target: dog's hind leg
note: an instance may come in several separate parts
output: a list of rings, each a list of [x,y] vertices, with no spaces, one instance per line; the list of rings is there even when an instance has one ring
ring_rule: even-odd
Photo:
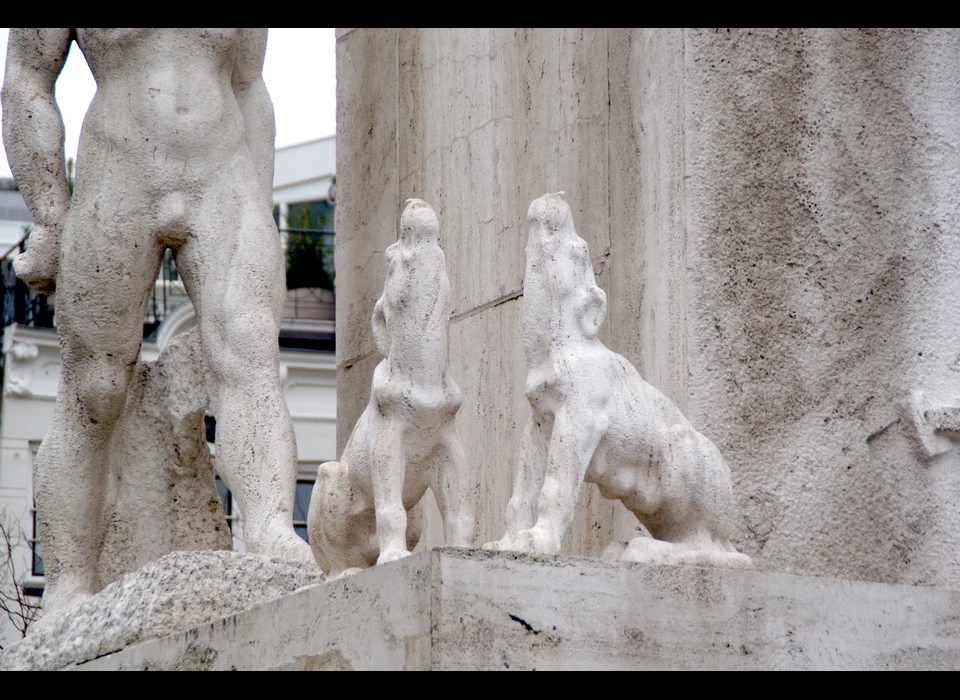
[[[330,580],[371,565],[375,562],[376,552],[370,550],[369,541],[373,533],[373,506],[351,482],[349,471],[341,462],[328,462],[320,466],[308,513],[308,534],[312,550],[319,566]]]
[[[743,568],[750,566],[750,558],[737,552],[731,541],[734,526],[735,510],[730,470],[716,446],[707,438],[688,425],[676,425],[670,428],[668,444],[665,448],[662,471],[662,478],[665,484],[663,504],[658,515],[659,524],[653,532],[657,538],[675,545],[675,552],[668,558],[668,562]]]

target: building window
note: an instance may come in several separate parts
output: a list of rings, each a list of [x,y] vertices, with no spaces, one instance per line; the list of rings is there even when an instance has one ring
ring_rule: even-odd
[[[234,532],[234,528],[238,515],[234,511],[231,492],[226,485],[218,475],[215,480],[217,492],[218,492],[228,526],[231,532]]]
[[[31,569],[32,575],[40,577],[44,575],[44,569],[41,544],[38,537],[38,524],[36,507],[35,502],[31,509],[32,530],[29,542],[31,549]]]
[[[315,288],[333,290],[335,281],[334,240],[334,204],[325,200],[289,204],[287,211],[287,228],[282,230],[286,237],[286,280],[288,289]]]
[[[309,542],[307,530],[307,516],[311,499],[313,487],[315,482],[312,480],[298,480],[296,486],[296,495],[294,507],[293,523],[296,533],[305,541]]]
[[[308,202],[294,203],[289,204],[287,217],[288,228],[315,231],[334,232],[334,205],[326,199]]]

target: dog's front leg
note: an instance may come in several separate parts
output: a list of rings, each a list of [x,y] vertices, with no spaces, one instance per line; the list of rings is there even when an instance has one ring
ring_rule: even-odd
[[[520,534],[538,553],[551,554],[559,553],[564,535],[572,523],[574,511],[586,473],[594,453],[610,422],[604,413],[594,410],[590,411],[571,403],[556,412],[547,458],[546,473],[537,506],[537,521],[533,528]]]
[[[373,441],[371,473],[379,550],[378,565],[410,555],[406,548],[406,532],[407,516],[402,499],[406,465],[403,437],[404,421],[382,417]]]
[[[549,432],[543,428],[534,415],[529,418],[520,441],[511,497],[507,505],[506,518],[506,534],[514,534],[522,530],[530,528],[534,525],[536,516],[536,506],[544,480],[547,460],[547,445],[549,441]]]

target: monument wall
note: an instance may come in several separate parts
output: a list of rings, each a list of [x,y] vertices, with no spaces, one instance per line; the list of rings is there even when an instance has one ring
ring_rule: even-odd
[[[915,391],[935,405],[960,405],[960,237],[957,230],[960,203],[960,33],[889,31],[338,29],[337,300],[339,451],[366,403],[377,356],[369,321],[385,277],[384,249],[394,241],[404,200],[419,196],[437,209],[453,297],[450,336],[451,373],[465,395],[458,421],[468,456],[477,472],[478,544],[501,537],[520,432],[529,413],[520,327],[527,205],[545,192],[566,191],[580,235],[589,243],[598,283],[607,293],[609,312],[600,339],[631,362],[719,446],[731,466],[742,519],[736,545],[762,569],[893,582],[960,587],[960,458],[948,442],[930,459],[921,450],[902,404]],[[637,525],[633,516],[586,484],[566,552],[596,556],[612,538],[629,538]],[[439,543],[433,515],[425,540]]]

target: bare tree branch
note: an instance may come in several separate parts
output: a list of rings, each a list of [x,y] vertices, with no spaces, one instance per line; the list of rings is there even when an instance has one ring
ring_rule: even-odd
[[[0,513],[0,612],[4,613],[21,635],[25,637],[29,628],[41,615],[41,599],[27,594],[27,590],[24,585],[24,572],[18,572],[16,550],[20,547],[30,548],[30,542],[23,530],[20,519],[11,516],[5,507]]]

